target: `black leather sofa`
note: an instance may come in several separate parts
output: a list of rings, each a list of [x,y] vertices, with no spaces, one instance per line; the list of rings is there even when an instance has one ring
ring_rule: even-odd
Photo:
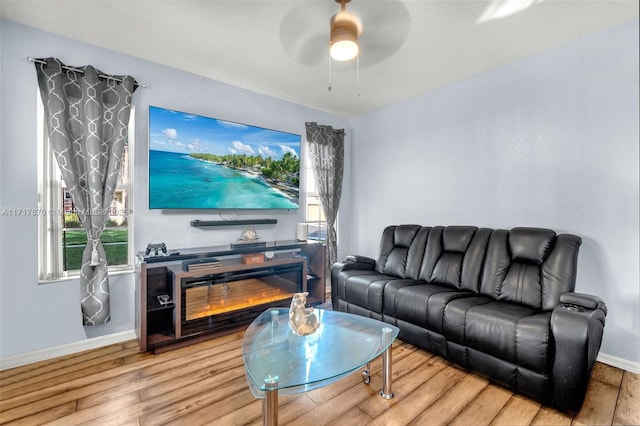
[[[580,237],[568,234],[557,235],[553,230],[536,228],[490,229],[467,226],[427,227],[416,225],[387,226],[382,235],[377,259],[353,255],[333,265],[331,272],[331,289],[333,309],[378,319],[400,327],[400,339],[475,371],[506,387],[561,409],[578,411],[582,404],[594,362],[600,347],[607,312],[605,304],[600,298],[590,295],[574,293]]]

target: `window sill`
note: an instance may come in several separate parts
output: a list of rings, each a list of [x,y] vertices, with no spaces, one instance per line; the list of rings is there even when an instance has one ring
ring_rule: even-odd
[[[66,282],[75,280],[79,280],[80,276],[79,274],[64,277],[48,279],[38,279],[38,285],[43,285],[57,283],[62,282]],[[130,268],[115,270],[109,272],[109,277],[130,274],[136,273],[133,267]]]

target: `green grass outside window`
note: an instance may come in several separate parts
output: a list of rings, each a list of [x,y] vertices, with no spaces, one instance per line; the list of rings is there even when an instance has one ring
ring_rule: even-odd
[[[108,261],[108,265],[126,265],[128,262],[128,230],[125,228],[114,228],[104,230],[101,237]],[[85,231],[81,229],[79,230],[65,231],[64,234],[65,253],[64,260],[65,271],[79,270],[82,265],[82,254],[87,243],[87,236]]]

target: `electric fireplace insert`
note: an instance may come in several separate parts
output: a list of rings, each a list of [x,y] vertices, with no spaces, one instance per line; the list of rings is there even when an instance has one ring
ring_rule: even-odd
[[[258,267],[250,270],[208,274],[203,276],[181,278],[181,314],[180,323],[182,336],[192,336],[213,331],[222,331],[235,328],[243,324],[247,324],[267,308],[278,306],[288,306],[294,293],[303,291],[303,262],[286,265]]]

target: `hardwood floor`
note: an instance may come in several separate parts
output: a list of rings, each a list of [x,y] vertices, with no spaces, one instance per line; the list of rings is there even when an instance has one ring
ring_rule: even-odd
[[[261,401],[253,398],[246,383],[241,356],[242,331],[158,355],[139,353],[137,342],[132,341],[0,372],[0,424],[109,425],[148,425],[165,424],[188,425],[212,424],[227,425],[261,424]],[[393,347],[393,390],[395,398],[387,401],[378,396],[381,387],[380,360],[373,363],[371,385],[363,384],[359,374],[354,374],[332,385],[306,393],[280,398],[279,424],[306,425],[569,425],[640,425],[640,376],[598,363],[595,368],[583,409],[575,415],[560,412],[491,384],[484,378],[456,367],[441,358],[399,341]]]

